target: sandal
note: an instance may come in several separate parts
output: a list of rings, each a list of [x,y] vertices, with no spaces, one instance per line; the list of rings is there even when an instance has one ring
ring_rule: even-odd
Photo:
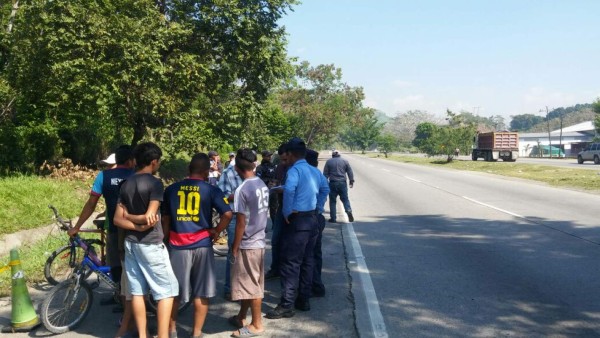
[[[231,334],[231,337],[256,337],[261,336],[263,332],[257,332],[255,333],[250,331],[250,330],[247,325],[238,330],[239,332],[238,334],[234,333]]]

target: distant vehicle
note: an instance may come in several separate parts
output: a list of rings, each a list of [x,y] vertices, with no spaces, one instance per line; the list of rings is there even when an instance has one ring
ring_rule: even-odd
[[[472,160],[475,161],[479,158],[482,158],[486,161],[496,161],[501,158],[504,161],[514,162],[518,158],[519,148],[518,142],[519,138],[517,132],[511,132],[503,131],[501,132],[496,132],[478,133],[474,140],[475,145],[472,151]]]
[[[536,146],[533,146],[531,151],[529,155],[529,157],[550,157],[550,150],[548,145],[540,145],[539,148],[536,144]],[[559,158],[560,157],[564,158],[565,154],[563,150],[559,147],[551,146],[551,157],[555,157]]]
[[[585,161],[594,161],[595,164],[600,164],[600,143],[593,143],[589,145],[585,148],[585,149],[578,153],[577,160],[578,163],[581,164]]]

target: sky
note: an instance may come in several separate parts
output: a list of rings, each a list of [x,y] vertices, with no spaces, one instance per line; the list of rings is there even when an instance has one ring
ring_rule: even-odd
[[[595,101],[600,95],[600,23],[598,19],[600,0],[338,0],[304,0],[280,21],[288,33],[288,54],[313,65],[332,64],[342,69],[344,81],[350,85],[363,87],[366,96],[364,105],[380,110],[391,116],[411,110],[423,110],[444,117],[447,108],[455,112],[466,111],[482,116],[503,115],[508,123],[511,115],[527,114],[544,115],[546,106],[550,109]]]

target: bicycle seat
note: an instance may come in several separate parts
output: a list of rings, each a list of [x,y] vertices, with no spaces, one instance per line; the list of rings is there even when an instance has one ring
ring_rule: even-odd
[[[93,220],[93,223],[98,229],[102,230],[104,229],[105,219],[106,218],[98,218]]]

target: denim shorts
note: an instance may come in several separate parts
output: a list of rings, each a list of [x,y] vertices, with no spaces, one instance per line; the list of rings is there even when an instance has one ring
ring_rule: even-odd
[[[164,244],[144,244],[125,241],[125,269],[127,277],[127,281],[130,293],[135,296],[144,295],[151,291],[153,297],[156,301],[166,298],[178,296],[179,287],[170,262],[168,251]]]

